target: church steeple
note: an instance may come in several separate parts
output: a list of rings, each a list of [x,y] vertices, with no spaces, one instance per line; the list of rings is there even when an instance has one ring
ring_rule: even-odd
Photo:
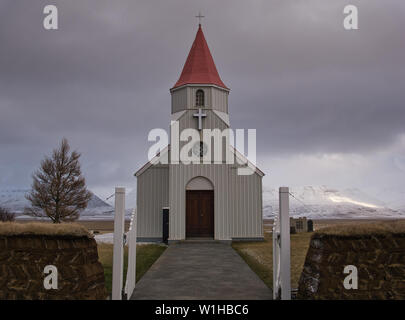
[[[179,79],[172,89],[174,89],[187,84],[193,84],[214,85],[226,89],[228,89],[222,81],[219,75],[205,38],[200,24],[194,41],[185,64]]]
[[[182,111],[188,110],[194,114],[201,108],[208,114],[212,111],[217,112],[224,120],[229,125],[228,112],[228,97],[230,89],[225,86],[220,77],[206,41],[200,23],[198,30],[179,79],[170,91],[172,98],[172,106],[171,111],[172,115],[176,114],[174,118],[180,116]],[[197,18],[201,19],[203,15],[199,14]]]

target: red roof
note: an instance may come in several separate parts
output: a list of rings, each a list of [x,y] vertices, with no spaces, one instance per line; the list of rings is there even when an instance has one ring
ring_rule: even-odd
[[[228,89],[220,78],[202,30],[201,26],[200,24],[197,32],[196,37],[190,51],[182,72],[179,79],[172,89],[176,88],[186,84],[212,84],[223,88]]]

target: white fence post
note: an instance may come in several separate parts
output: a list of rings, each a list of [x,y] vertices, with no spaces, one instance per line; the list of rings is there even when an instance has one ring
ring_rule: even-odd
[[[291,278],[290,251],[290,228],[289,205],[289,187],[280,187],[279,190],[280,217],[280,267],[281,289],[281,300],[291,300]]]
[[[124,233],[125,211],[125,188],[119,187],[115,187],[115,211],[114,218],[113,257],[113,264],[112,287],[112,300],[121,300],[122,298],[123,275],[124,249]]]
[[[273,227],[273,299],[291,300],[291,276],[290,253],[290,228],[289,205],[289,187],[279,187],[279,215],[274,218]]]
[[[137,213],[136,209],[133,209],[129,230],[127,234],[128,254],[128,264],[126,281],[125,288],[125,292],[128,300],[130,299],[135,288],[136,280],[136,257],[137,235]]]
[[[278,218],[276,215],[274,218],[273,224],[272,241],[273,239],[272,245],[273,243],[273,299],[276,300],[278,299],[279,291],[279,266],[280,263],[279,258],[279,233],[280,235]]]

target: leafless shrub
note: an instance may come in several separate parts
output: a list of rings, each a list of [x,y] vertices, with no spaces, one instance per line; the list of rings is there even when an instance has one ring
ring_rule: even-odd
[[[15,215],[7,210],[6,208],[0,207],[0,221],[3,222],[10,222],[15,220]]]

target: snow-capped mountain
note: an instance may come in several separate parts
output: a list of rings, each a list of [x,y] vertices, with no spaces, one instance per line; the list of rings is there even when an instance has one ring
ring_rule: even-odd
[[[290,212],[291,216],[304,216],[315,219],[327,219],[340,218],[344,219],[369,218],[396,218],[400,217],[405,218],[405,191],[401,191],[396,189],[384,189],[372,196],[356,188],[350,188],[339,190],[322,186],[305,186],[303,187],[294,187],[290,188]],[[25,199],[25,194],[29,192],[29,189],[6,189],[0,191],[0,206],[4,207],[17,214],[18,218],[28,218],[22,214],[25,207],[29,206],[29,201]],[[114,216],[114,207],[93,194],[92,198],[89,202],[87,209],[81,213],[80,220],[112,220]],[[279,206],[278,201],[278,189],[274,188],[264,188],[263,195],[263,212],[265,218],[272,218],[278,211]],[[129,219],[132,206],[135,206],[136,200],[136,189],[129,192],[126,196],[126,214]]]
[[[133,209],[136,208],[136,197],[137,193],[136,192],[136,188],[126,188],[125,200],[125,204],[126,210],[132,212]],[[106,199],[106,202],[113,207],[115,202],[115,199],[113,194]]]
[[[317,219],[328,218],[345,218],[349,219],[364,218],[388,218],[401,217],[405,218],[405,208],[397,208],[391,207],[385,202],[367,194],[356,188],[351,188],[340,190],[335,189],[324,186],[306,186],[302,187],[290,188],[290,216],[304,216]],[[274,188],[265,188],[263,194],[263,202],[264,206],[263,211],[265,217],[273,217],[278,211],[278,190]]]
[[[17,214],[21,214],[26,206],[29,206],[29,202],[26,198],[25,200],[25,194],[30,191],[27,189],[8,189],[4,190],[0,190],[0,206],[5,208]]]
[[[0,206],[6,208],[12,212],[15,213],[18,218],[25,218],[24,214],[23,216],[24,208],[30,206],[30,202],[24,196],[31,190],[27,189],[5,189],[0,191]],[[90,200],[86,209],[80,214],[80,219],[84,220],[93,219],[112,219],[113,215],[113,207],[104,201],[94,194]]]
[[[398,188],[391,187],[389,188],[384,188],[378,191],[379,192],[374,192],[376,196],[377,197],[383,200],[386,206],[395,209],[402,211],[405,211],[405,190]]]

